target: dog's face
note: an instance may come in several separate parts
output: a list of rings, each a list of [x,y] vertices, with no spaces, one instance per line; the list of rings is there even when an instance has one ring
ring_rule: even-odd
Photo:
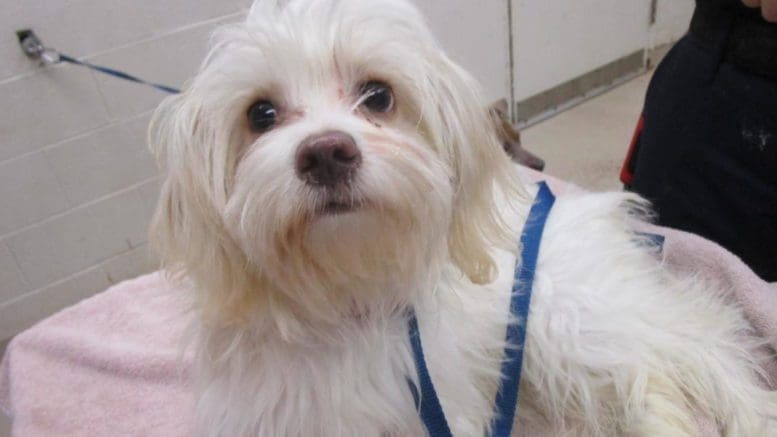
[[[206,293],[212,306],[236,310],[266,294],[272,302],[312,313],[366,306],[385,298],[397,303],[407,298],[398,290],[409,290],[448,258],[475,282],[488,281],[492,262],[486,249],[499,239],[500,226],[491,208],[494,186],[509,184],[508,160],[497,142],[473,81],[440,51],[414,6],[403,0],[261,0],[253,6],[246,23],[221,29],[215,36],[213,47],[201,70],[182,95],[171,98],[158,109],[152,128],[152,142],[167,174],[155,223],[155,236],[169,265],[182,267]],[[391,283],[398,285],[392,296],[376,296],[368,290],[389,290]]]

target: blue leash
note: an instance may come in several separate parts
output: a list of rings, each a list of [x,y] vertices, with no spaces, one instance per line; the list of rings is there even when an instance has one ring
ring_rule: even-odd
[[[495,401],[495,408],[490,437],[510,437],[517,407],[518,396],[531,295],[541,240],[545,224],[556,198],[545,183],[541,181],[535,201],[530,212],[521,237],[522,250],[519,264],[516,269],[510,307],[511,316],[521,322],[509,324],[506,331],[506,347],[501,369],[503,377]],[[409,384],[419,413],[430,437],[447,437],[452,435],[427,368],[415,313],[411,310],[408,325],[409,336],[421,392],[410,380]]]
[[[506,346],[501,372],[504,378],[497,394],[495,405],[496,409],[492,424],[492,437],[510,437],[517,407],[519,389],[532,289],[543,231],[555,199],[546,183],[541,182],[536,199],[528,218],[521,238],[522,248],[520,268],[516,269],[510,308],[513,316],[520,320],[520,323],[508,324],[506,336]]]
[[[420,386],[420,394],[418,389],[412,381],[408,380],[414,399],[416,407],[426,427],[429,437],[448,437],[452,436],[446,419],[426,366],[417,320],[414,311],[411,310],[408,325],[409,335]]]
[[[164,85],[149,82],[121,71],[106,67],[101,66],[84,61],[80,61],[72,57],[59,53],[58,55],[60,61],[86,67],[102,73],[140,84],[149,86],[171,94],[176,94],[180,93],[180,90]]]
[[[32,29],[23,29],[16,32],[21,48],[28,58],[35,60],[41,61],[46,64],[61,62],[65,62],[84,67],[119,78],[155,88],[162,91],[173,94],[181,93],[178,89],[163,85],[146,81],[130,74],[111,68],[100,66],[86,61],[82,61],[67,55],[60,53],[54,49],[45,47],[43,43]]]

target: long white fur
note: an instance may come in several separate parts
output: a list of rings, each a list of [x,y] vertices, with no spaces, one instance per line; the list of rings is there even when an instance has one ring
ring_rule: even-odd
[[[506,326],[507,312],[519,234],[532,200],[493,134],[476,82],[442,53],[417,10],[406,0],[258,0],[244,23],[219,29],[199,73],[180,95],[163,102],[153,119],[151,140],[166,176],[154,224],[154,237],[169,272],[191,281],[197,293],[197,432],[206,436],[424,436],[406,380],[415,377],[406,331],[406,310],[412,306],[418,315],[429,368],[454,435],[483,436],[491,419]],[[519,419],[544,425],[556,435],[696,436],[696,413],[716,421],[727,436],[758,436],[774,431],[775,395],[761,388],[756,341],[739,308],[724,299],[723,293],[695,278],[678,278],[664,270],[644,241],[631,231],[629,217],[645,209],[641,200],[622,194],[598,194],[559,199],[548,222],[540,256],[528,330]],[[354,137],[364,159],[347,199],[365,204],[352,213],[329,216],[314,213],[326,196],[297,179],[293,165],[296,148],[308,136],[328,130],[344,131]],[[359,109],[361,83],[377,79],[389,82],[396,96],[396,113],[382,118]],[[271,100],[279,109],[281,124],[261,135],[249,131],[246,108],[259,99]]]

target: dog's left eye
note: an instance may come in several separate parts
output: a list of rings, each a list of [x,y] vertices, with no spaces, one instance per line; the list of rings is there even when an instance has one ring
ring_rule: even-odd
[[[361,90],[362,94],[362,106],[373,112],[380,113],[386,113],[392,110],[394,105],[394,98],[392,90],[390,86],[380,81],[370,81],[363,85]]]
[[[271,102],[265,101],[261,101],[252,105],[249,109],[247,114],[251,130],[255,132],[263,132],[271,128],[277,121],[277,111]]]

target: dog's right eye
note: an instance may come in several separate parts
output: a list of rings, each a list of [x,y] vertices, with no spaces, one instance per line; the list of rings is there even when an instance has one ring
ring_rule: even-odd
[[[263,132],[274,126],[277,121],[277,111],[271,102],[265,101],[261,101],[252,105],[249,109],[247,114],[251,130],[255,132]]]
[[[388,84],[378,81],[370,81],[362,86],[362,101],[361,105],[365,107],[372,112],[377,113],[387,113],[391,111],[394,105],[394,98],[392,90]]]

